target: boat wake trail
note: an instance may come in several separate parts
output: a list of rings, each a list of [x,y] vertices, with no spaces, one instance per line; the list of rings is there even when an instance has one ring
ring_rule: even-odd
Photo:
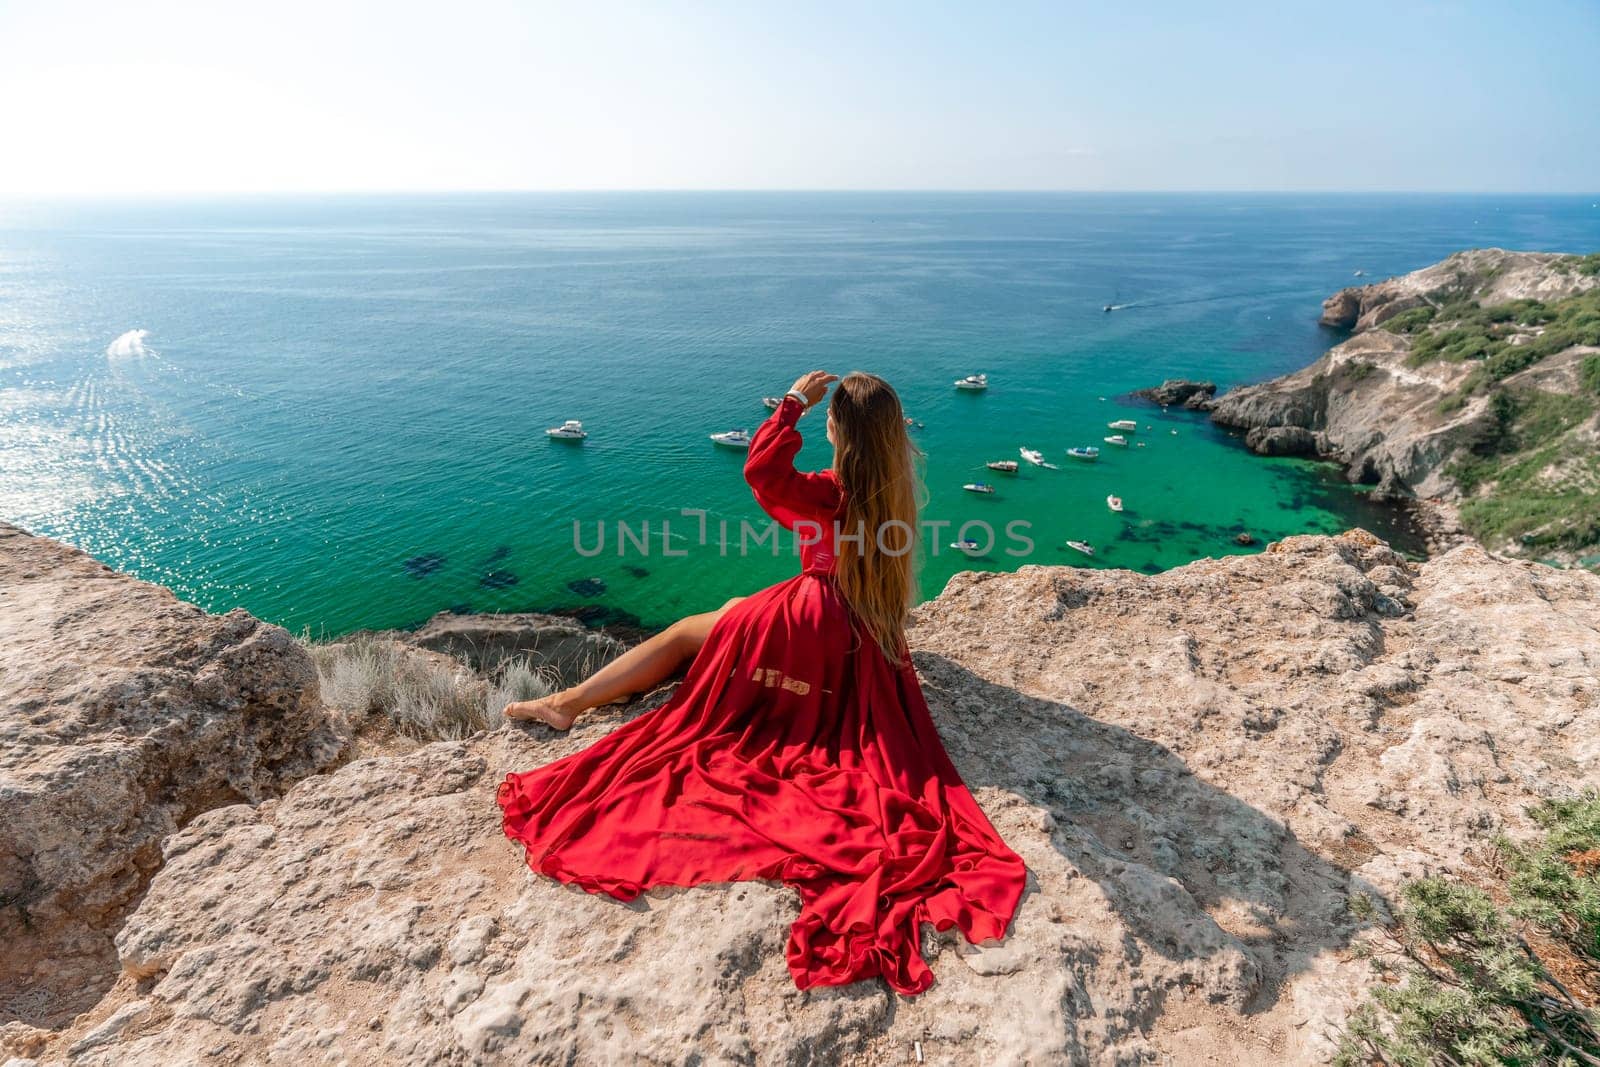
[[[107,346],[105,353],[110,358],[130,358],[143,357],[150,354],[144,342],[149,333],[147,329],[133,329],[121,334]]]
[[[1226,293],[1175,299],[1159,299],[1143,300],[1106,305],[1102,310],[1109,312],[1132,308],[1162,308],[1222,301],[1242,301],[1265,296],[1320,295],[1321,291],[1306,287],[1298,287],[1274,290],[1258,290],[1246,292]]]

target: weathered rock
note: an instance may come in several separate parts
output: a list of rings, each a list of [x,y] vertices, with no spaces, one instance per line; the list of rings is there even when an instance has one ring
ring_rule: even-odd
[[[555,672],[567,686],[622,652],[626,646],[611,637],[589,629],[568,617],[531,613],[481,614],[457,614],[442,612],[432,617],[413,633],[393,635],[425,649],[454,655],[485,671],[491,671],[508,659],[524,657]]]
[[[1158,386],[1133,391],[1132,396],[1150,401],[1164,407],[1178,405],[1190,410],[1204,411],[1209,409],[1217,387],[1214,382],[1183,379],[1167,379]]]
[[[1300,426],[1270,426],[1251,429],[1246,435],[1245,442],[1250,449],[1262,455],[1276,456],[1314,455],[1318,454],[1318,437],[1312,431]]]
[[[337,759],[340,746],[318,704],[316,675],[309,657],[285,632],[237,610],[219,618],[180,601],[165,589],[119,575],[82,553],[0,522],[0,831],[0,1020],[52,1024],[94,1004],[118,973],[112,939],[159,864],[162,841],[207,808],[262,800]]]
[[[916,1040],[929,1062],[968,1064],[1193,1062],[1203,1056],[1244,1065],[1321,1062],[1335,1026],[1371,977],[1352,947],[1351,892],[1389,896],[1404,877],[1465,865],[1467,850],[1493,831],[1525,832],[1525,803],[1600,777],[1600,578],[1504,560],[1467,546],[1418,567],[1360,531],[1337,538],[1294,537],[1253,556],[1205,560],[1156,576],[1054,567],[956,575],[940,598],[918,609],[911,637],[924,687],[951,757],[1032,877],[1008,940],[981,948],[926,932],[937,984],[921,998],[896,998],[878,983],[796,992],[781,953],[796,904],[786,888],[750,883],[653,893],[626,905],[531,877],[500,830],[492,791],[502,775],[576,751],[643,708],[597,712],[568,736],[514,727],[307,779],[280,800],[211,810],[166,842],[166,864],[118,940],[125,977],[95,1010],[59,1033],[0,1032],[0,1053],[118,1066],[200,1062],[908,1063]]]
[[[1343,329],[1351,329],[1355,327],[1359,319],[1361,311],[1361,296],[1362,288],[1344,288],[1324,301],[1319,321],[1321,325]]]

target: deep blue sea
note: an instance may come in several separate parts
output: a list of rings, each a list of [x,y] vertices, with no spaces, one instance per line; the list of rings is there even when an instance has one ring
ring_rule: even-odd
[[[1405,530],[1322,464],[1256,458],[1201,418],[1132,404],[1123,394],[1169,376],[1210,377],[1227,387],[1300,368],[1340,338],[1315,324],[1322,299],[1340,287],[1415,269],[1462,248],[1492,246],[1576,252],[1600,250],[1600,197],[814,193],[627,193],[314,198],[0,206],[0,518],[64,540],[215,611],[242,606],[273,622],[319,634],[418,622],[437,610],[605,609],[660,623],[794,573],[793,556],[719,550],[717,522],[759,521],[735,455],[710,444],[707,434],[761,421],[761,396],[781,394],[804,369],[874,370],[899,388],[927,456],[928,518],[955,524],[930,540],[923,587],[931,596],[956,569],[1058,562],[1149,571],[1231,551],[1241,529],[1262,539],[1362,524],[1405,543]],[[1025,522],[1035,549],[1025,557],[950,552],[956,524]],[[1063,449],[1102,441],[1107,420],[1137,418],[1136,446],[1074,465]],[[992,476],[981,464],[1038,447],[1061,468]],[[616,554],[615,523],[651,524],[651,551]],[[543,429],[580,418],[592,434],[582,446],[551,444]],[[602,556],[574,550],[574,521],[592,546],[597,522],[612,530]],[[803,462],[825,467],[830,452],[811,420]],[[987,394],[956,393],[954,377],[987,372]],[[1098,546],[1092,560],[1061,546],[1069,538]],[[962,492],[975,479],[999,486],[991,498]],[[685,508],[708,513],[706,546]],[[1121,515],[1105,507],[1108,492],[1127,502]]]

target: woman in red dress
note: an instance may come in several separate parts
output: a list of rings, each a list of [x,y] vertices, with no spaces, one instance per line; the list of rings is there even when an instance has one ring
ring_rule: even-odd
[[[914,594],[912,559],[916,526],[915,454],[897,395],[882,378],[855,372],[841,380],[817,370],[800,378],[752,440],[744,473],[760,506],[801,541],[802,574],[712,612],[683,620],[619,657],[581,684],[540,700],[510,704],[505,714],[566,729],[581,711],[650,689],[689,663],[686,677],[671,699],[578,752],[536,770],[509,774],[497,792],[507,836],[522,843],[533,871],[627,901],[649,887],[776,879],[798,890],[801,906],[786,951],[796,986],[839,985],[879,975],[901,994],[921,993],[934,979],[919,950],[920,924],[958,928],[971,943],[1003,937],[1021,896],[1026,869],[979,809],[938,738],[909,657],[902,627]],[[805,474],[793,466],[802,442],[795,423],[837,380],[826,427],[836,451],[832,470]]]

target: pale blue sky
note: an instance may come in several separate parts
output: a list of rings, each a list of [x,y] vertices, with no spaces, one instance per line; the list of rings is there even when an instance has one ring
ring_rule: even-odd
[[[701,188],[1596,191],[1600,186],[1600,1],[1297,3],[523,3],[471,0],[432,4],[281,0],[260,4],[0,1],[0,194],[80,195],[258,191]]]

